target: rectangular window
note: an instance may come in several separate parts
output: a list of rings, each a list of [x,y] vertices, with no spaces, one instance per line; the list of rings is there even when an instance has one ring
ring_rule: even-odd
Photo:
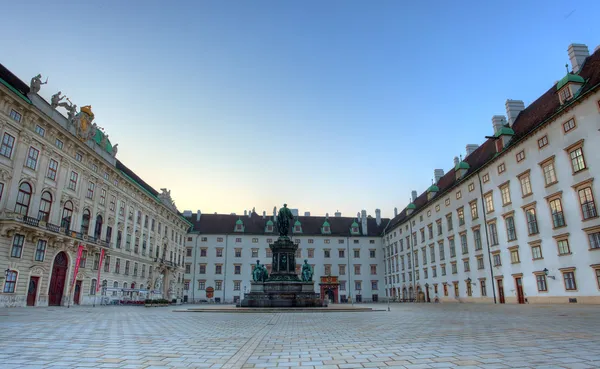
[[[522,151],[521,151],[516,154],[516,158],[517,162],[521,162],[522,161],[525,159],[525,154],[523,149]]]
[[[375,258],[376,256],[376,250],[371,250],[373,249],[369,250],[369,257],[371,258]]]
[[[100,204],[100,205],[104,206],[105,204],[106,195],[106,191],[105,189],[101,189]]]
[[[465,272],[469,272],[470,270],[470,264],[468,259],[464,260],[463,259],[463,264],[464,270]]]
[[[490,242],[492,246],[498,245],[499,241],[498,239],[497,228],[496,223],[490,223],[488,226],[489,232]]]
[[[557,243],[558,251],[559,255],[567,255],[571,253],[569,244],[568,239],[560,239],[562,240],[558,240]]]
[[[485,280],[480,280],[480,282],[481,296],[483,297],[487,296],[487,292]]]
[[[215,290],[220,290],[218,291],[222,290],[222,281],[220,280],[216,280],[215,283]]]
[[[324,257],[326,258],[330,258],[330,250],[326,249],[328,250],[324,250]]]
[[[514,218],[513,216],[509,216],[505,218],[506,227],[507,231],[507,237],[508,241],[513,241],[517,239],[516,231],[515,227]]]
[[[3,139],[2,143],[0,147],[0,155],[2,155],[8,158],[11,158],[12,153],[14,146],[15,138],[11,135],[7,133],[5,133],[3,137]]]
[[[198,281],[198,290],[205,290],[206,282],[204,281]]]
[[[474,191],[475,187],[474,183],[472,181],[468,186],[468,191],[470,192]]]
[[[94,199],[93,198],[95,187],[95,183],[93,182],[89,182],[88,185],[87,193],[86,194],[86,198],[90,199]]]
[[[454,238],[451,238],[450,240],[449,238],[450,255],[451,259],[452,258],[456,256],[455,243]]]
[[[104,272],[110,272],[110,257],[109,255],[105,255],[104,266]]]
[[[547,163],[542,165],[546,187],[557,182],[557,179],[554,166],[554,163],[555,162],[551,161]]]
[[[430,247],[430,258],[432,263],[436,262],[435,261],[435,247],[436,246],[432,245]]]
[[[446,267],[445,265],[441,265],[441,274],[442,276],[446,276]]]
[[[510,204],[511,202],[510,189],[508,184],[504,185],[506,186],[501,187],[501,194],[503,206],[506,206]]]
[[[498,174],[500,174],[506,171],[506,168],[504,163],[500,164],[497,168],[498,172]]]
[[[599,249],[600,247],[600,232],[596,232],[588,234],[588,238],[590,245],[590,249]]]
[[[339,271],[339,275],[345,275],[346,273],[346,265],[339,265],[338,267]]]
[[[55,160],[50,158],[47,172],[46,177],[52,180],[56,180],[58,166],[58,162]]]
[[[11,109],[10,114],[10,118],[17,122],[21,122],[22,116],[20,113],[13,109]]]
[[[242,257],[242,249],[238,248],[236,250],[235,248],[234,254],[236,258],[238,258]]]
[[[525,209],[526,219],[527,219],[528,231],[529,235],[539,234],[536,213],[535,208],[530,208],[526,210]]]
[[[536,277],[537,288],[539,292],[546,292],[547,290],[547,285],[546,276],[543,274],[537,274]]]
[[[81,256],[80,262],[80,266],[81,268],[85,268],[86,266],[88,252],[87,250],[83,250]]]
[[[578,194],[584,220],[596,217],[597,216],[597,212],[593,195],[591,187],[586,187],[578,190]]]
[[[456,199],[460,199],[462,198],[462,194],[461,191],[457,191],[456,194]]]
[[[577,289],[574,272],[569,271],[567,272],[563,272],[563,276],[565,285],[565,289],[568,291],[574,290],[578,290]]]
[[[445,251],[443,243],[443,241],[438,243],[439,250],[440,260],[441,261],[445,260]]]
[[[45,135],[45,129],[42,127],[38,125],[36,125],[35,130],[35,132],[39,134],[40,136],[44,137]]]
[[[43,262],[44,261],[47,243],[47,241],[43,240],[38,240],[36,248],[35,257],[35,261]]]
[[[78,173],[73,171],[72,170],[70,176],[69,180],[68,189],[75,191],[76,189],[78,177]]]
[[[546,135],[538,139],[538,146],[540,149],[548,145],[548,139],[547,135]]]
[[[56,139],[55,142],[55,146],[60,149],[62,150],[64,145],[62,141],[60,139]]]
[[[532,189],[530,181],[530,177],[528,173],[527,175],[523,175],[519,177],[522,192],[522,196],[524,197],[529,195],[532,193]]]
[[[553,227],[556,228],[565,226],[565,219],[560,198],[555,198],[549,202],[550,207],[552,216],[553,223]]]
[[[500,253],[495,253],[497,254],[493,254],[493,264],[496,268],[497,267],[502,265],[501,259],[501,257]]]
[[[542,250],[540,245],[535,245],[531,247],[532,253],[532,259],[535,260],[541,259],[543,258],[542,254]]]
[[[461,243],[462,254],[468,254],[468,248],[467,237],[466,233],[464,233],[460,235]]]
[[[571,119],[564,123],[563,124],[563,128],[565,133],[566,133],[574,129],[576,126],[574,119]]]
[[[206,274],[206,264],[200,264],[199,267],[199,274]]]
[[[21,258],[25,236],[24,235],[16,234],[13,239],[13,242],[11,252],[11,257],[17,258]]]
[[[461,226],[465,224],[464,209],[462,206],[461,208],[457,209],[457,214],[459,222],[459,226]]]
[[[217,248],[216,251],[216,257],[222,257],[223,255],[223,249],[221,248]]]
[[[446,217],[447,221],[447,225],[448,231],[454,230],[453,229],[452,214],[447,214]]]
[[[217,264],[216,266],[215,264],[215,274],[222,274],[222,266],[221,264]]]
[[[516,263],[520,263],[520,261],[518,249],[512,249],[511,251],[510,249],[511,263],[515,264]]]
[[[452,263],[451,266],[451,268],[452,274],[456,274],[458,273],[457,269],[457,265],[456,263]]]
[[[573,173],[576,173],[584,169],[586,169],[586,164],[584,158],[582,147],[579,147],[569,152]]]
[[[471,215],[473,220],[477,219],[478,218],[478,214],[477,201],[474,201],[470,203]]]
[[[241,265],[235,265],[234,268],[234,274],[239,274],[237,275],[241,274]]]
[[[120,273],[120,258],[116,258],[115,269],[115,273],[118,274]]]
[[[15,291],[17,276],[17,272],[13,270],[8,270],[8,271],[5,276],[6,278],[3,292],[6,293],[14,293]]]
[[[488,175],[487,173],[483,175],[482,179],[483,183],[485,183],[489,182],[489,173]]]
[[[79,161],[80,162],[81,162],[83,158],[81,153],[77,152],[75,155],[75,160]]]
[[[477,251],[482,250],[482,246],[481,235],[480,229],[477,229],[473,231],[473,234],[475,246],[475,250]]]
[[[489,213],[494,211],[493,197],[493,193],[489,193],[484,196],[486,208],[486,212]]]
[[[478,257],[477,260],[477,266],[479,270],[484,269],[484,261],[483,257]]]
[[[360,258],[360,251],[359,249],[355,249],[353,250],[354,254],[354,258]]]
[[[354,265],[354,274],[356,275],[360,275],[361,273],[361,265]]]
[[[125,269],[124,273],[125,275],[129,275],[130,265],[130,261],[126,260],[125,263]]]
[[[28,153],[28,155],[26,161],[26,167],[31,168],[29,169],[35,170],[37,165],[37,161],[39,156],[39,150],[35,149],[34,147],[30,147]]]

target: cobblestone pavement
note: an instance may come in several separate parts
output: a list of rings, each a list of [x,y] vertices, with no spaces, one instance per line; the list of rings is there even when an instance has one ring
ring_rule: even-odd
[[[310,369],[319,367],[329,369],[378,368],[394,369],[457,368],[461,369],[542,368],[600,368],[600,315],[596,306],[477,305],[461,304],[394,304],[391,311],[323,313],[175,313],[172,308],[117,307],[25,308],[0,310],[0,368],[219,368],[226,369],[275,367]],[[386,310],[383,304],[374,306]]]

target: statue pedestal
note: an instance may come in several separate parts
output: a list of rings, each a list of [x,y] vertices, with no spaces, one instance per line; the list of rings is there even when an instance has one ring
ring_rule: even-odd
[[[240,305],[242,307],[316,307],[322,307],[323,303],[314,290],[314,281],[302,282],[296,273],[296,265],[295,254],[298,246],[291,241],[288,237],[279,237],[279,239],[270,245],[273,254],[272,265],[272,273],[265,282],[251,282],[250,292],[245,295]]]

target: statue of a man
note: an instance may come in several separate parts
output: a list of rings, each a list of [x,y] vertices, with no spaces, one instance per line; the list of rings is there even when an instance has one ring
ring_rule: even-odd
[[[279,211],[277,218],[277,225],[280,237],[287,237],[289,231],[290,221],[294,219],[294,217],[291,211],[287,206],[285,203]]]
[[[302,266],[301,274],[302,274],[301,278],[303,282],[308,282],[312,281],[313,273],[312,267],[308,264],[308,260],[306,258],[303,265]]]
[[[116,144],[112,146],[112,155],[114,158],[117,154],[118,150],[118,144]]]
[[[258,259],[255,267],[252,273],[253,280],[256,282],[264,282],[266,281],[268,277],[268,273],[264,265],[261,265],[259,260]]]
[[[67,119],[70,124],[73,124],[73,122],[75,118],[77,107],[77,105],[75,104],[72,104],[65,106],[66,111],[67,109]]]
[[[51,96],[51,106],[52,108],[56,108],[59,106],[61,106],[68,110],[69,110],[70,105],[66,102],[60,102],[66,97],[65,95],[61,96],[61,91],[60,91]]]
[[[48,81],[47,78],[45,82],[40,81],[42,77],[41,74],[38,74],[31,79],[30,88],[30,92],[32,93],[36,93],[36,94],[40,91],[41,87],[41,85],[47,84]]]

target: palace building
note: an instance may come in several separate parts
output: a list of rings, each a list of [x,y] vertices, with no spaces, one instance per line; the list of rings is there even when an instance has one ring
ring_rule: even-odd
[[[390,219],[381,218],[379,209],[372,218],[363,210],[355,217],[297,215],[290,236],[299,246],[296,257],[298,274],[305,259],[314,269],[315,292],[334,303],[361,301],[400,301],[514,303],[600,303],[600,219],[596,200],[600,190],[596,175],[600,175],[600,49],[590,55],[587,46],[574,43],[567,48],[571,69],[529,106],[518,100],[505,101],[506,115],[493,115],[489,133],[482,144],[468,144],[464,154],[449,161],[450,170],[434,169],[434,183],[421,194],[414,190],[410,204]],[[248,210],[243,215],[178,212],[168,190],[156,191],[116,158],[117,150],[103,130],[95,125],[91,105],[78,108],[58,92],[49,103],[37,94],[43,86],[41,75],[33,78],[29,86],[0,65],[0,268],[0,306],[91,304],[95,301],[136,300],[147,298],[180,299],[187,302],[236,302],[250,289],[251,271],[257,260],[270,271],[271,256],[269,246],[278,237],[275,216]]]
[[[106,132],[95,124],[91,106],[82,106],[78,113],[76,105],[57,92],[49,104],[38,93],[43,84],[40,76],[33,77],[29,86],[0,65],[0,200],[0,261],[1,275],[0,306],[39,306],[101,303],[116,299],[135,300],[147,296],[157,298],[181,298],[183,290],[184,237],[191,225],[177,211],[168,191],[157,192],[115,157],[119,146],[111,143]],[[67,112],[66,118],[59,110]]]

